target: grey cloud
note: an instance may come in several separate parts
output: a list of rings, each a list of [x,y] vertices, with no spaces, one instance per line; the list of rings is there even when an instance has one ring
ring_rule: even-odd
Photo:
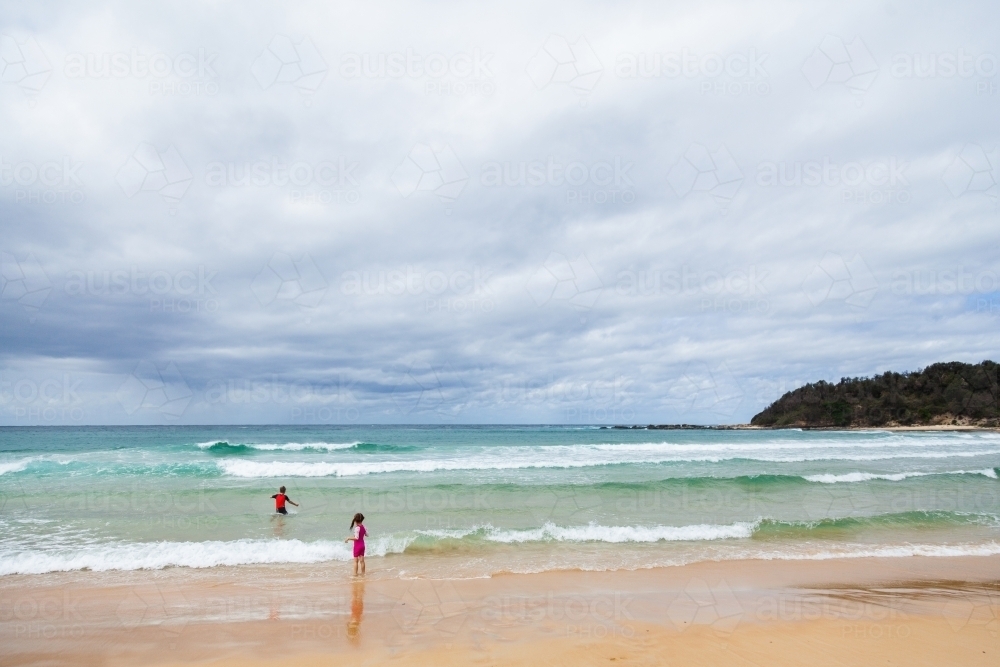
[[[363,6],[180,3],[169,11],[109,2],[84,6],[4,7],[0,164],[0,250],[3,254],[0,349],[0,423],[467,422],[740,422],[802,381],[914,368],[941,360],[978,361],[993,355],[1000,302],[996,198],[997,100],[999,43],[986,27],[996,8],[975,2],[938,10],[845,2],[820,15],[774,3],[754,7],[510,3],[485,9],[398,4],[380,13]]]

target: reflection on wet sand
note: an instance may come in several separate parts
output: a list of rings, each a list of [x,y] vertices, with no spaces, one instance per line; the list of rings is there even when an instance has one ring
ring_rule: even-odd
[[[360,637],[360,627],[364,610],[364,603],[365,581],[362,580],[353,582],[352,586],[351,609],[351,614],[347,624],[347,636],[349,641],[353,644],[359,643]]]
[[[275,514],[271,516],[271,523],[274,537],[280,539],[285,537],[285,517],[279,514]]]

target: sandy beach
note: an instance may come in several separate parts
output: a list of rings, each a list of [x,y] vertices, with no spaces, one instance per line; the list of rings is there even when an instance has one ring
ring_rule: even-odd
[[[634,664],[993,665],[1000,649],[1000,557],[913,558],[706,563],[635,571],[593,572],[570,571],[461,580],[402,579],[373,572],[364,580],[351,580],[343,566],[191,569],[106,573],[82,572],[5,577],[0,584],[0,657],[3,665],[164,665],[193,663],[219,665],[322,665],[348,659],[354,664]]]
[[[673,667],[1000,667],[1000,256],[998,252],[1000,37],[1000,3],[810,2],[331,2],[322,0],[153,2],[0,3],[0,659],[0,667],[236,667],[396,665],[665,665]]]
[[[993,665],[1000,651],[1000,467],[1000,440],[995,433],[925,433],[702,430],[652,434],[645,431],[533,427],[301,429],[275,426],[234,434],[231,427],[10,432],[0,518],[0,665],[319,665],[345,661],[363,664],[666,664]],[[351,516],[366,514],[368,575],[354,580],[346,543]],[[274,512],[278,483],[298,502],[286,516]]]

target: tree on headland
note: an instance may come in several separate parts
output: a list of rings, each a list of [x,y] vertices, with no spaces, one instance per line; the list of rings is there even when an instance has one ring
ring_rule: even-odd
[[[1000,427],[1000,366],[991,360],[974,365],[957,362],[937,363],[919,371],[904,373],[889,372],[869,378],[843,378],[835,384],[824,381],[808,384],[785,394],[752,419],[751,425],[770,427],[867,427],[933,425],[969,425],[989,427]]]

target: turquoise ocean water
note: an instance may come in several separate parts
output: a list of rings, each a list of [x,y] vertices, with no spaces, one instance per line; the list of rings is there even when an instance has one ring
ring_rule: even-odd
[[[1000,553],[1000,434],[991,432],[673,431],[620,430],[573,426],[163,427],[0,428],[0,576],[82,570],[101,571],[287,564],[326,564],[350,560],[345,538],[354,512],[367,515],[369,569],[415,576],[474,576],[571,568],[628,569],[740,558],[809,559],[887,555],[942,557]],[[300,505],[287,518],[274,515],[271,497],[282,484]]]

